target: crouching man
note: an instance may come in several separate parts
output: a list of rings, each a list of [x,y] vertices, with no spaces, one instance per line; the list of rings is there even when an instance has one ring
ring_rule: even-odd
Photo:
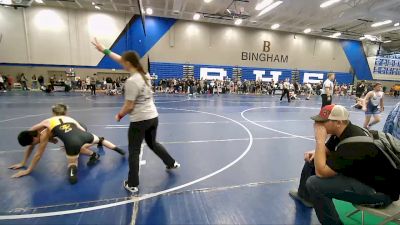
[[[362,128],[352,124],[349,120],[349,113],[343,106],[337,105],[327,105],[321,109],[320,114],[310,118],[315,121],[314,126],[316,145],[315,151],[306,152],[304,156],[305,162],[302,172],[299,187],[297,191],[291,191],[290,195],[304,204],[309,207],[313,207],[321,224],[326,225],[339,225],[343,224],[340,219],[332,200],[333,198],[349,202],[354,204],[365,205],[372,207],[384,207],[399,199],[400,189],[398,183],[400,176],[399,171],[391,164],[389,160],[379,148],[372,143],[352,142],[341,142],[349,137],[364,136],[369,136],[368,131]]]

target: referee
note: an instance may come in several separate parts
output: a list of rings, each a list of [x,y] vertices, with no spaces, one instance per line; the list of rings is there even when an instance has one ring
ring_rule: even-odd
[[[321,89],[322,104],[321,108],[327,105],[331,105],[332,103],[332,98],[334,87],[334,86],[333,82],[335,78],[335,74],[331,73],[329,73],[328,76],[328,78],[324,81],[322,91]]]
[[[119,112],[115,117],[118,122],[125,116],[129,114],[130,120],[130,124],[128,132],[129,162],[129,169],[128,180],[123,182],[125,189],[133,194],[139,191],[139,170],[141,146],[144,139],[149,148],[164,162],[167,170],[177,169],[181,166],[156,139],[158,126],[158,112],[154,103],[151,82],[150,84],[151,77],[144,69],[140,62],[140,58],[135,52],[131,51],[126,52],[121,56],[107,49],[95,39],[92,43],[98,51],[102,52],[109,57],[123,66],[126,71],[130,72],[131,76],[125,81],[125,100],[124,104]]]

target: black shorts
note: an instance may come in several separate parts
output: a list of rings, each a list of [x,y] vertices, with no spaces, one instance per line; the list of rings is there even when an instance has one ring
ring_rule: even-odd
[[[88,144],[90,144],[94,142],[94,135],[90,133],[81,130],[77,128],[73,128],[72,130],[67,133],[59,133],[55,132],[55,137],[58,137],[64,144],[65,149],[68,156],[75,156],[79,154],[81,149],[83,145]]]

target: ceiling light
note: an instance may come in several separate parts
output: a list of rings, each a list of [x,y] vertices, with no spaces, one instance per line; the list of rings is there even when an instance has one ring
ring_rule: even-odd
[[[259,10],[258,11],[263,9],[273,3],[273,0],[264,0],[260,2],[256,5],[255,10]]]
[[[239,25],[242,24],[243,20],[239,18],[240,19],[236,19],[234,22],[235,25]]]
[[[329,37],[334,38],[336,38],[342,35],[340,32],[336,32],[338,33],[335,33],[329,36]]]
[[[93,7],[95,5],[97,4],[94,2],[92,2]]]
[[[274,30],[279,28],[280,26],[280,24],[274,24],[271,26],[271,30],[272,28]]]
[[[365,38],[367,37],[363,36],[358,39],[361,40],[367,39]]]
[[[147,8],[146,11],[147,16],[148,15],[152,15],[153,13],[153,9],[151,8]]]
[[[303,31],[303,32],[307,34],[311,32],[312,30],[309,28],[308,28]]]
[[[323,2],[320,6],[321,8],[325,8],[337,3],[341,1],[342,0],[330,0]]]
[[[392,20],[384,20],[386,21],[377,22],[372,24],[371,27],[377,27],[385,25],[392,23]]]
[[[43,4],[44,3],[43,0],[35,0],[35,2],[39,4]]]
[[[201,16],[199,13],[195,13],[193,17],[193,20],[199,20]]]
[[[384,41],[383,43],[389,43],[393,41],[390,40],[386,40],[388,41]]]
[[[400,23],[399,22],[398,22],[393,25],[396,27],[400,25]]]
[[[12,5],[12,0],[3,0],[3,4],[8,5]]]
[[[204,0],[205,3],[209,3],[213,1],[214,0]]]
[[[279,6],[279,5],[283,3],[283,1],[277,1],[263,9],[258,15],[259,16],[263,15],[268,12]]]
[[[227,8],[226,11],[230,14],[232,14],[230,10]]]
[[[367,34],[365,34],[364,37],[364,39],[367,39],[374,42],[377,41],[381,40],[376,36],[371,35]]]
[[[95,9],[100,10],[101,9],[100,6],[96,5],[95,4]]]

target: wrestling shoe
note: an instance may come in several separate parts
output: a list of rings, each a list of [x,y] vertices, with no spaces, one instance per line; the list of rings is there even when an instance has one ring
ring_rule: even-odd
[[[177,162],[175,161],[174,165],[172,166],[167,166],[166,168],[167,170],[171,170],[180,168],[181,165]]]
[[[100,155],[95,152],[93,152],[93,153],[90,157],[87,163],[87,166],[92,166],[98,162],[100,157]]]
[[[68,170],[68,179],[70,183],[70,184],[74,184],[77,183],[78,180],[77,173],[78,172],[77,167],[76,165],[73,165],[69,167]]]
[[[124,188],[132,194],[134,194],[138,192],[139,191],[138,187],[130,187],[127,180],[126,179],[123,183]]]
[[[118,147],[114,147],[116,148],[112,149],[121,155],[124,156],[125,155],[125,151],[122,149]]]

